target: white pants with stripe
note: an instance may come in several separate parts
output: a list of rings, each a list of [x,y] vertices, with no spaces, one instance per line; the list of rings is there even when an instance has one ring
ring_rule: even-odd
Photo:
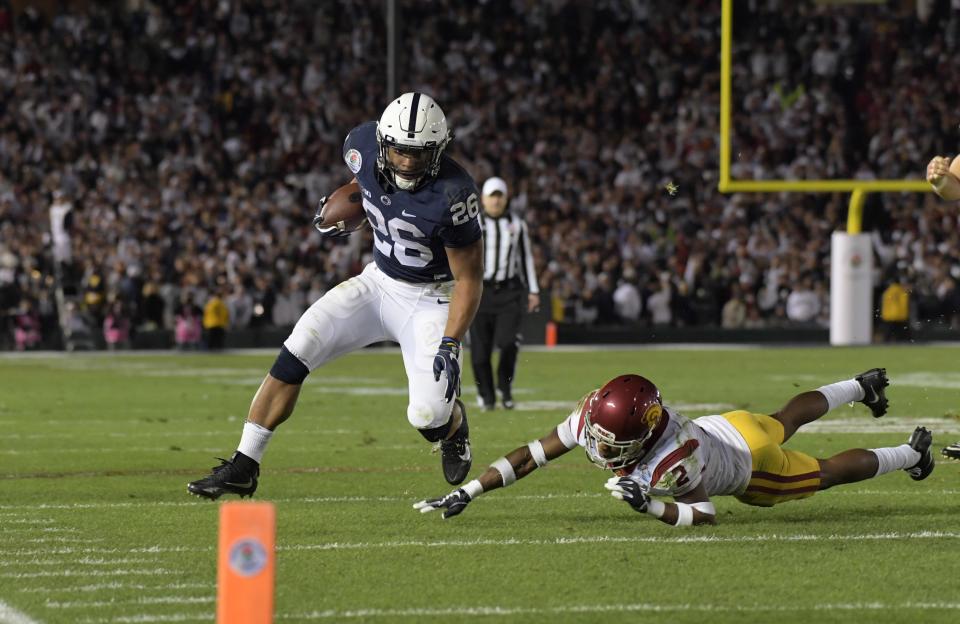
[[[340,356],[376,342],[392,340],[400,344],[408,382],[409,397],[407,415],[410,424],[419,429],[440,427],[449,420],[453,404],[445,401],[446,378],[443,374],[438,382],[434,380],[432,365],[446,325],[453,282],[417,284],[393,279],[379,270],[374,263],[369,263],[359,275],[341,283],[319,299],[302,315],[284,344],[288,351],[301,360],[311,371]]]

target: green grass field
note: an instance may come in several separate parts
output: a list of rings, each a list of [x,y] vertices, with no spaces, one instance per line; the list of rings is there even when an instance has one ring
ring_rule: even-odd
[[[313,374],[305,385],[297,412],[278,432],[266,456],[257,499],[277,504],[276,622],[349,621],[591,622],[605,620],[684,622],[955,622],[960,620],[960,462],[940,461],[932,476],[920,484],[900,472],[769,509],[751,508],[728,498],[717,499],[719,526],[674,528],[632,511],[602,489],[607,477],[577,450],[510,488],[480,498],[455,520],[414,512],[412,502],[449,491],[430,446],[405,422],[406,384],[399,354],[373,351],[349,356]],[[218,504],[188,497],[184,486],[234,450],[250,399],[274,355],[100,355],[0,357],[0,623],[210,622],[214,619]],[[768,413],[795,394],[876,366],[887,366],[892,381],[889,416],[875,421],[861,405],[839,408],[795,437],[789,446],[822,457],[847,448],[902,444],[919,422],[934,430],[936,449],[960,438],[960,347],[906,347],[857,349],[661,350],[522,352],[515,412],[470,413],[476,475],[504,452],[546,433],[566,415],[580,396],[620,372],[641,372],[658,383],[667,402],[692,417],[741,407]],[[469,371],[464,380],[468,408],[475,403]]]

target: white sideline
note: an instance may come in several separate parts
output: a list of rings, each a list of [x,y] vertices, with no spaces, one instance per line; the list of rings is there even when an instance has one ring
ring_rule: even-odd
[[[727,537],[706,535],[692,535],[673,537],[639,536],[615,536],[605,535],[574,537],[561,537],[546,539],[524,539],[516,538],[499,540],[489,539],[465,540],[400,540],[381,542],[328,542],[300,544],[278,544],[277,551],[351,550],[416,547],[436,548],[449,547],[540,545],[561,545],[607,543],[703,544],[716,543],[805,542],[875,541],[906,539],[960,539],[960,532],[923,531],[904,533],[897,532],[847,535],[843,534],[763,534]],[[56,551],[12,550],[0,551],[0,556],[22,556],[40,554],[113,554],[208,552],[214,550],[214,546],[200,547],[173,546],[169,547],[156,545],[126,549],[89,547],[77,549],[63,548]],[[90,576],[109,576],[127,574],[171,574],[175,571],[160,569],[149,570],[83,571]],[[21,578],[29,576],[80,576],[80,571],[67,571],[57,574],[52,573],[32,574],[0,573],[0,578]]]
[[[278,545],[276,550],[340,550],[417,547],[422,548],[534,545],[538,546],[607,543],[700,544],[719,543],[798,542],[872,541],[906,539],[960,539],[960,533],[923,531],[923,532],[900,533],[896,532],[853,535],[832,534],[828,535],[803,534],[783,535],[778,534],[728,537],[700,535],[674,537],[606,536],[562,537],[547,539],[523,539],[515,538],[500,540],[487,539],[467,540],[402,540],[383,542],[332,542],[316,544]]]
[[[0,624],[41,624],[40,621],[34,619],[4,602],[5,601],[0,600]]]
[[[211,505],[195,500],[186,500],[181,502],[172,501],[107,503],[79,503],[20,505],[0,505],[0,509],[20,509],[28,511],[47,510],[109,509],[173,507],[193,508],[199,511],[208,511]],[[322,497],[307,497],[262,499],[279,504],[298,504],[359,503],[384,502],[415,502],[416,496],[324,496]],[[818,496],[882,495],[886,496],[937,495],[951,496],[960,494],[960,489],[946,488],[937,490],[926,489],[890,490],[860,489],[838,489],[819,493]],[[589,492],[573,493],[554,493],[521,495],[507,494],[482,498],[477,501],[486,504],[519,500],[540,500],[592,498],[607,498],[606,494]],[[84,541],[104,541],[100,538],[88,538]],[[943,463],[944,468],[954,465]],[[425,492],[424,497],[431,493]],[[958,462],[955,467],[960,467]]]
[[[330,610],[291,614],[278,614],[276,620],[313,620],[322,619],[424,617],[546,615],[554,615],[584,613],[611,613],[634,612],[656,613],[673,612],[721,612],[744,613],[822,611],[874,611],[897,610],[926,610],[930,609],[951,610],[960,610],[960,603],[939,602],[935,603],[908,602],[896,604],[870,602],[866,603],[828,603],[804,605],[747,605],[731,607],[723,605],[701,604],[622,604],[568,605],[552,607],[507,607],[495,605],[485,606],[440,608],[378,609],[363,609],[342,611]]]
[[[278,613],[275,620],[303,620],[374,618],[476,616],[552,615],[575,614],[640,612],[651,613],[696,612],[762,613],[783,613],[813,611],[827,612],[835,611],[942,610],[954,611],[960,609],[960,603],[942,602],[927,603],[921,602],[890,603],[869,602],[865,603],[829,603],[798,605],[744,605],[732,607],[724,605],[702,604],[618,604],[564,605],[552,607],[508,607],[493,605],[467,607],[431,608],[331,610],[296,613]],[[80,620],[77,624],[120,624],[207,621],[213,618],[213,613],[180,614],[127,616]]]

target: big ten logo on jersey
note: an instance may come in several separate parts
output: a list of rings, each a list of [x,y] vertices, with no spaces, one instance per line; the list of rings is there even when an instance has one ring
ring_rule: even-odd
[[[475,218],[479,215],[479,200],[475,193],[469,196],[465,202],[459,202],[452,205],[450,209],[452,214],[452,219],[453,225],[461,225],[465,223],[470,219]]]
[[[426,234],[416,225],[396,216],[386,220],[381,209],[364,196],[363,204],[375,233],[374,240],[376,249],[383,255],[388,257],[392,256],[403,265],[417,268],[427,266],[433,259],[433,251],[427,246],[422,244],[416,240],[427,240]]]

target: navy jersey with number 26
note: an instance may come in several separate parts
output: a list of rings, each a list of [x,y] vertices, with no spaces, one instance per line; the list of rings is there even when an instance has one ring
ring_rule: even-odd
[[[375,121],[369,121],[355,128],[348,134],[343,147],[344,160],[362,188],[364,210],[374,231],[375,261],[379,269],[390,277],[416,283],[443,281],[452,279],[445,248],[465,247],[479,240],[483,235],[479,221],[479,194],[472,178],[452,159],[443,154],[438,175],[412,193],[392,187],[387,194],[377,175],[376,163],[378,152]]]

